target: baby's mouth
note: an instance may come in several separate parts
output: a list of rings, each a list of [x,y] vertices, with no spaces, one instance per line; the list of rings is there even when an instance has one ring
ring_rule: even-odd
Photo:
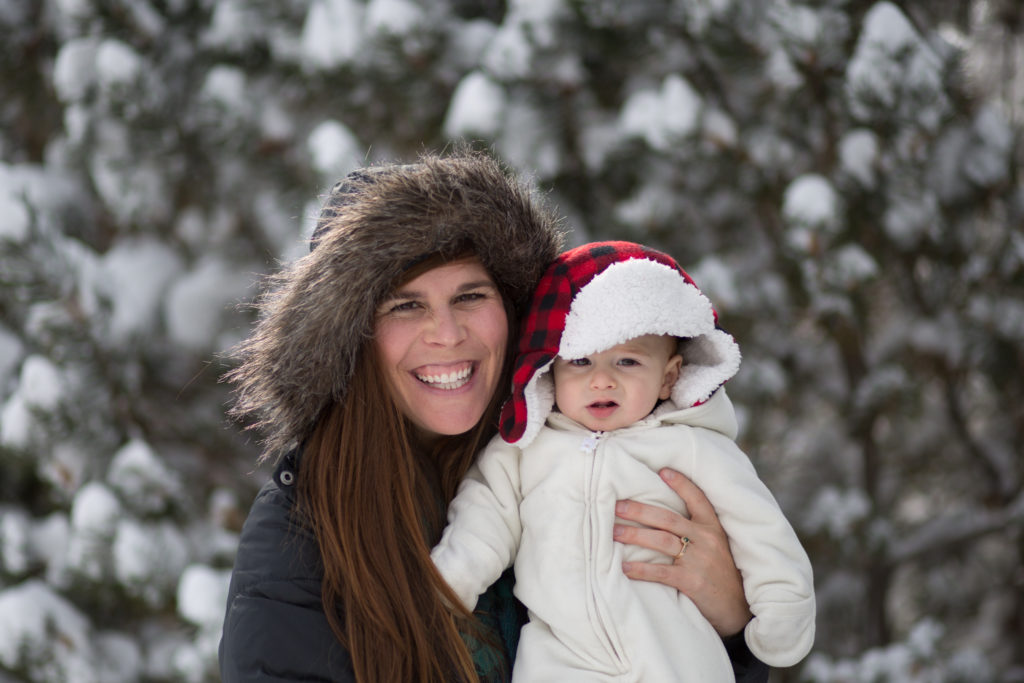
[[[591,403],[588,407],[600,409],[617,407],[618,406],[617,402],[613,401],[596,401]]]
[[[473,373],[473,364],[467,363],[464,367],[449,370],[445,372],[436,372],[426,373],[414,372],[415,377],[420,381],[434,388],[445,390],[453,390],[462,387],[470,381]]]

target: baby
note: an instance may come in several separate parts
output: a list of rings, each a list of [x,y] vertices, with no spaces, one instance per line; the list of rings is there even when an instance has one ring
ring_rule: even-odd
[[[807,654],[813,642],[815,606],[810,561],[774,499],[734,441],[737,431],[735,413],[722,385],[738,371],[741,353],[732,337],[717,327],[717,314],[690,278],[669,256],[630,242],[588,243],[561,255],[542,278],[527,316],[514,368],[512,400],[503,408],[500,430],[465,478],[449,509],[449,524],[431,557],[465,606],[472,610],[480,594],[514,561],[517,596],[529,610],[530,621],[522,630],[513,673],[514,681],[568,680],[725,681],[734,675],[721,639],[688,598],[664,584],[631,580],[622,573],[622,561],[683,563],[689,539],[682,537],[675,557],[611,541],[617,500],[630,499],[686,513],[679,497],[659,478],[658,471],[668,466],[689,476],[708,496],[725,528],[753,616],[743,634],[753,654],[772,666],[792,666]]]

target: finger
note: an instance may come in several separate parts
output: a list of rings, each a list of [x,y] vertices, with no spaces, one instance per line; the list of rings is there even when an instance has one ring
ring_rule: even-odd
[[[643,526],[658,530],[666,531],[678,536],[684,533],[687,519],[677,512],[660,507],[627,500],[616,502],[616,517],[634,522]]]
[[[675,586],[679,578],[679,572],[672,565],[635,562],[624,562],[622,566],[624,574],[631,579],[661,583]]]
[[[701,489],[683,474],[669,468],[664,468],[658,472],[662,478],[683,500],[689,513],[690,519],[697,523],[706,524],[713,521],[717,523],[717,516],[709,500]]]
[[[672,564],[663,564],[639,562],[623,562],[622,569],[624,574],[631,579],[643,581],[660,583],[674,588],[687,596],[693,595],[699,582],[699,574],[685,569],[678,565]]]
[[[614,540],[630,545],[640,546],[663,554],[674,559],[680,551],[682,542],[679,536],[671,532],[624,525],[614,525],[613,530],[613,536]]]

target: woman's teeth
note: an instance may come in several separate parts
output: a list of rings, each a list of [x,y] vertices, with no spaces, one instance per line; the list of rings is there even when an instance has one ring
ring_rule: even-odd
[[[422,375],[417,373],[416,376],[419,380],[436,388],[447,390],[451,390],[459,388],[467,383],[472,373],[472,366],[467,366],[466,368],[456,371],[448,373],[443,373],[439,375]]]

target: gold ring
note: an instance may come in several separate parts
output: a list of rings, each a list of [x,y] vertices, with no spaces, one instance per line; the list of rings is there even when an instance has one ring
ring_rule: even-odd
[[[679,538],[680,544],[680,548],[678,552],[674,557],[674,561],[680,559],[685,553],[687,548],[691,541],[688,537],[684,536]]]

